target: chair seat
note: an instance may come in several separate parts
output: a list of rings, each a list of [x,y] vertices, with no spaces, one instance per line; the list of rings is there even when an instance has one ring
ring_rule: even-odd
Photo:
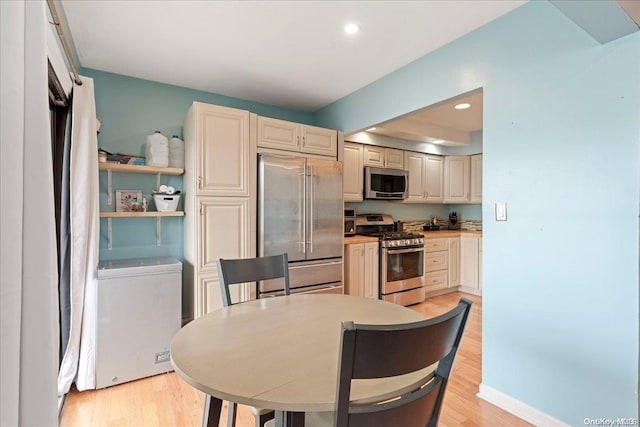
[[[274,410],[269,409],[259,408],[251,406],[247,406],[251,412],[254,416],[260,416],[271,412]]]
[[[333,427],[334,423],[334,417],[335,412],[316,412],[312,413],[305,413],[305,427]],[[275,420],[271,420],[265,423],[265,427],[275,427]]]
[[[364,395],[368,394],[357,390],[360,389],[372,389],[380,394],[350,401],[354,406],[370,404],[387,400],[420,387],[435,377],[435,373],[438,363],[432,365],[419,371],[415,374],[402,375],[395,379],[385,378],[384,382],[377,380],[354,380],[352,391],[357,394]],[[334,411],[328,412],[313,412],[305,414],[305,427],[333,427],[335,415]],[[265,427],[275,427],[275,421],[271,420],[265,424]],[[383,388],[390,388],[393,392],[382,392]],[[383,383],[387,387],[381,387]],[[409,377],[413,380],[408,382]],[[252,408],[258,410],[257,408]]]

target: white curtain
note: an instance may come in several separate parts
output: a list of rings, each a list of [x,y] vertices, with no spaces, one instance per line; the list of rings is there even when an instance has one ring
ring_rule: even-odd
[[[96,305],[96,274],[98,262],[99,236],[99,197],[96,112],[93,79],[81,76],[82,85],[74,84],[72,106],[72,121],[70,179],[71,272],[70,287],[71,312],[69,340],[60,369],[58,381],[58,391],[61,395],[67,393],[74,379],[79,390],[83,390],[95,388],[95,327]]]
[[[46,31],[47,25],[45,1],[0,1],[0,126],[0,194],[2,198],[0,205],[0,325],[1,345],[0,368],[0,426],[57,426],[57,406],[56,379],[58,367],[58,341],[57,266],[52,163],[48,102],[47,52]]]

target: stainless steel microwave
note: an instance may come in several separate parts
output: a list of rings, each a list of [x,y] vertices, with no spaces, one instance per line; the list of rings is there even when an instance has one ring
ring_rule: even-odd
[[[365,187],[364,195],[365,199],[394,200],[401,200],[407,198],[408,182],[408,174],[406,170],[371,167],[365,167]]]

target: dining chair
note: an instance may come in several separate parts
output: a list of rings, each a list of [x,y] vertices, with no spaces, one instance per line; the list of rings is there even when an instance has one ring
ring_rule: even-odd
[[[462,297],[457,306],[446,313],[434,318],[412,323],[392,325],[366,325],[343,321],[338,379],[336,413],[332,418],[334,427],[396,427],[436,427],[452,366],[461,340],[472,302]],[[420,387],[390,399],[387,395],[382,402],[359,404],[350,403],[351,380],[392,377],[418,371],[436,363],[435,373],[429,373]]]
[[[230,286],[244,283],[281,278],[284,283],[284,295],[290,295],[290,289],[288,263],[288,253],[284,254],[264,257],[241,259],[218,259],[217,264],[218,277],[221,289],[221,293],[224,307],[227,307],[237,303],[232,302],[230,288]],[[248,407],[254,416],[256,423],[256,427],[263,427],[267,421],[274,419],[275,414],[273,410],[252,407]],[[228,402],[228,410],[227,427],[235,427],[237,412],[237,404],[234,402]]]

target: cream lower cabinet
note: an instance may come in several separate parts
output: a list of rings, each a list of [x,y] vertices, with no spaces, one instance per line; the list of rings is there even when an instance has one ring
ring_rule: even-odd
[[[481,268],[480,261],[481,263],[480,253],[481,237],[475,236],[461,236],[460,241],[460,291],[481,295],[481,281],[480,283]]]
[[[424,270],[425,274],[425,290],[427,293],[444,290],[449,287],[449,238],[426,238],[425,243]]]
[[[449,238],[449,271],[448,269],[449,277],[449,287],[456,287],[460,285],[460,240],[459,236],[454,238]]]
[[[184,280],[185,292],[193,303],[185,317],[197,318],[222,306],[215,260],[219,258],[244,258],[256,256],[256,187],[257,177],[256,132],[257,116],[247,111],[194,102],[186,114],[184,124],[185,150],[185,176],[183,181],[185,209],[184,232]],[[239,297],[243,300],[252,298],[256,292],[250,284],[239,288]]]
[[[337,155],[337,132],[333,130],[276,119],[264,117],[258,117],[258,137],[257,144],[261,147],[290,151],[330,156],[335,158]]]
[[[360,296],[377,299],[379,298],[379,260],[378,256],[379,246],[378,242],[372,242],[368,243],[357,243],[345,245],[345,293],[349,295]]]
[[[343,171],[343,197],[344,201],[363,201],[363,145],[349,142],[344,142]]]
[[[482,291],[483,283],[483,241],[482,237],[479,237],[479,246],[478,267],[478,281],[480,292]]]

